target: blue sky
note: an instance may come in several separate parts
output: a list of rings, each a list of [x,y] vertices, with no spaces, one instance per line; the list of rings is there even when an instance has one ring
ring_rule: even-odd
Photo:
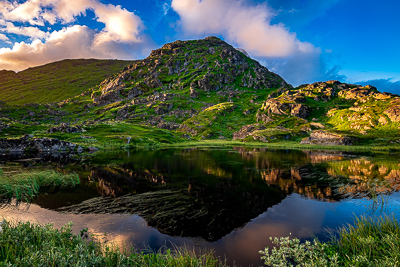
[[[10,1],[0,0],[0,69],[19,70],[66,58],[104,58],[137,59],[146,57],[150,52],[168,42],[179,40],[203,38],[211,35],[218,36],[234,46],[243,48],[254,58],[271,70],[278,73],[290,83],[296,85],[330,79],[337,79],[349,83],[364,82],[379,86],[379,90],[400,93],[400,55],[398,48],[400,41],[400,21],[397,16],[400,5],[397,1],[341,0],[271,0],[267,1],[255,0],[139,0],[132,1],[78,0],[44,0]]]

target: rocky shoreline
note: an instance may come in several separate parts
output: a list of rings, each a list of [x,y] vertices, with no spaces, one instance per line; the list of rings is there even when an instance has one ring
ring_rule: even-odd
[[[64,141],[59,140],[54,138],[34,138],[26,134],[24,137],[17,139],[0,139],[0,152],[14,152],[35,151],[44,152],[67,151],[75,151],[79,153],[84,151],[82,147],[70,142]]]

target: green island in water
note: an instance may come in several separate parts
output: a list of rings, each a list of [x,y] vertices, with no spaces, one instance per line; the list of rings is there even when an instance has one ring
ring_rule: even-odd
[[[0,150],[1,154],[0,193],[4,209],[17,208],[32,202],[36,204],[58,194],[66,199],[63,205],[54,200],[52,209],[61,214],[137,214],[166,236],[198,238],[216,243],[244,225],[254,223],[252,219],[276,207],[292,193],[305,198],[337,203],[345,199],[365,199],[385,210],[385,195],[396,194],[400,183],[400,167],[397,158],[400,151],[400,96],[383,92],[372,86],[363,86],[333,81],[324,81],[293,87],[282,78],[248,56],[244,50],[235,48],[216,37],[210,37],[200,40],[176,41],[154,51],[144,60],[127,61],[86,59],[64,60],[18,72],[0,71]],[[86,227],[74,232],[70,223],[60,229],[52,225],[9,220],[5,219],[1,225],[0,242],[0,261],[8,266],[234,266],[242,261],[209,251],[200,252],[188,246],[166,248],[158,251],[140,250],[105,242]],[[241,258],[244,263],[274,266],[398,266],[400,262],[400,230],[396,216],[378,216],[352,218],[352,223],[338,227],[328,236],[272,236],[268,248],[254,249],[260,262]]]

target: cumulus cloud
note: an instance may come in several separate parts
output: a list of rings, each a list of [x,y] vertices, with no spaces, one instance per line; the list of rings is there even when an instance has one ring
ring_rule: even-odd
[[[65,28],[59,31],[54,31],[46,41],[45,43],[38,39],[29,44],[22,42],[14,44],[13,48],[0,48],[0,68],[19,70],[32,66],[38,65],[52,61],[61,55],[66,58],[77,58],[90,56],[95,57],[100,56],[96,52],[91,50],[91,41],[94,37],[94,32],[85,26],[76,25],[69,28]]]
[[[255,57],[265,65],[282,76],[290,83],[296,85],[321,79],[326,73],[326,66],[321,57],[322,53],[321,50],[310,43],[301,41],[297,38],[296,34],[291,32],[282,24],[276,24],[270,23],[277,13],[265,4],[253,5],[250,1],[238,0],[173,0],[171,6],[176,11],[180,17],[180,25],[188,37],[203,37],[207,35],[217,35],[222,36],[226,41],[246,50],[251,56]]]
[[[180,16],[183,28],[187,32],[199,34],[222,34],[229,41],[236,43],[250,53],[256,56],[264,56],[283,57],[292,54],[298,49],[301,44],[297,39],[295,34],[289,32],[283,25],[279,24],[272,25],[270,22],[274,14],[266,5],[259,5],[255,6],[245,5],[242,1],[232,0],[172,0],[172,7]]]
[[[73,22],[77,16],[85,14],[86,10],[96,5],[97,5],[101,4],[96,1],[88,0],[47,0],[49,1],[49,5],[53,6],[53,11],[55,15],[56,13],[57,18],[62,20],[62,22],[67,23]]]
[[[0,48],[0,68],[19,70],[29,67],[67,58],[114,58],[127,59],[136,58],[148,53],[152,44],[151,39],[142,33],[144,27],[140,17],[118,5],[104,4],[97,0],[29,0],[21,4],[14,2],[0,2],[0,32],[9,33],[31,37],[32,43],[20,42],[14,44],[13,48]],[[87,10],[94,11],[96,21],[104,24],[104,28],[99,30],[93,30],[83,25],[68,26],[59,31],[45,32],[39,29],[36,25],[70,24],[74,22],[78,16],[85,15]],[[15,26],[14,22],[29,24],[31,26]],[[0,40],[7,41],[7,35],[1,34]]]
[[[26,27],[20,26],[22,27],[18,27],[14,25],[14,24],[10,22],[6,22],[4,26],[6,26],[4,28],[0,28],[0,32],[12,33],[13,34],[28,36],[29,37],[42,39],[48,37],[49,33],[43,31],[35,27],[30,26]]]
[[[94,7],[94,11],[97,17],[98,17],[98,21],[104,23],[106,26],[101,35],[101,39],[122,41],[123,42],[140,42],[139,34],[142,27],[143,29],[143,24],[140,18],[134,14],[124,9],[120,6],[106,5],[98,3]]]

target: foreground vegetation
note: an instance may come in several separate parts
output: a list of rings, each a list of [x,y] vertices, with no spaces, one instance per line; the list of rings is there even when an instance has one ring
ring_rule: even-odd
[[[387,217],[381,217],[377,219],[368,218],[364,218],[357,219],[355,225],[344,227],[339,230],[338,235],[332,235],[332,240],[327,243],[322,243],[317,240],[302,243],[296,238],[287,237],[271,239],[276,247],[274,247],[270,250],[267,248],[260,252],[266,265],[279,266],[399,266],[400,262],[400,231],[399,222],[395,219]]]
[[[182,249],[175,251],[167,250],[162,253],[154,253],[148,254],[131,252],[129,253],[121,253],[119,248],[107,245],[95,240],[86,238],[84,229],[80,235],[74,235],[71,228],[73,224],[68,224],[59,230],[50,225],[42,226],[29,223],[13,223],[4,221],[1,226],[2,230],[0,237],[0,264],[6,266],[224,266],[224,264],[214,257],[212,253],[206,253],[202,255],[197,255],[192,251]]]
[[[52,170],[40,171],[35,171],[27,173],[21,173],[6,175],[0,168],[0,198],[3,200],[9,201],[14,198],[18,201],[24,201],[29,202],[38,194],[41,189],[46,189],[50,191],[61,188],[72,187],[80,183],[79,177],[76,173],[64,174],[59,173]]]
[[[224,262],[217,258],[210,252],[198,254],[188,249],[165,250],[154,253],[146,253],[126,250],[122,253],[120,248],[87,237],[86,230],[82,230],[80,235],[74,235],[72,231],[72,223],[68,224],[59,230],[50,225],[41,226],[35,224],[19,222],[15,223],[5,221],[1,224],[0,245],[0,263],[5,266],[227,266]],[[400,262],[400,228],[397,220],[385,216],[375,220],[364,218],[358,219],[354,226],[343,227],[328,243],[322,243],[317,240],[301,243],[298,239],[287,237],[273,239],[274,247],[260,252],[265,264],[269,266],[398,266]]]

